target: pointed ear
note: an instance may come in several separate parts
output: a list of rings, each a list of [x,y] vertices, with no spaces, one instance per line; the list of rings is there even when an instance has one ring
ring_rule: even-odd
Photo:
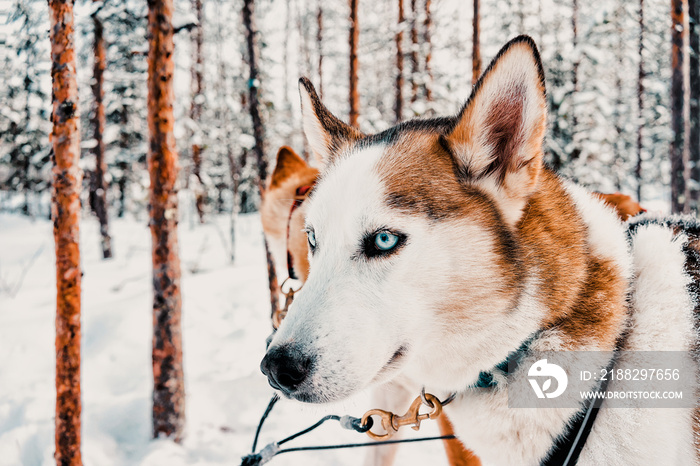
[[[466,181],[478,183],[493,193],[500,205],[506,219],[514,223],[518,218],[528,196],[534,192],[542,165],[542,147],[546,126],[546,99],[543,67],[534,41],[529,36],[519,36],[504,46],[475,85],[471,96],[458,116],[454,129],[445,139],[453,154],[460,172]]]
[[[299,83],[304,133],[317,160],[323,167],[331,160],[333,156],[363,137],[362,133],[351,126],[344,123],[329,112],[319,99],[311,82],[306,78],[300,78]]]
[[[307,168],[308,168],[308,164],[291,148],[287,146],[282,146],[277,153],[276,164],[270,179],[270,187],[277,186],[294,174]]]

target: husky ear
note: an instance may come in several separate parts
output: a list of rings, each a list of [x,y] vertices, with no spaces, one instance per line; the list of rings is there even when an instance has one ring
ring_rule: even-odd
[[[308,168],[308,164],[291,148],[287,146],[282,146],[277,153],[276,164],[270,179],[270,187],[277,186],[294,174]]]
[[[534,192],[542,165],[542,145],[546,127],[546,100],[543,68],[534,42],[529,36],[519,36],[504,46],[475,85],[472,94],[460,113],[454,128],[446,140],[455,157],[459,170],[466,181],[477,183],[493,194],[507,221],[512,224],[517,221],[528,197]]]
[[[328,110],[320,101],[310,80],[302,77],[299,82],[304,133],[317,160],[323,166],[327,164],[335,154],[348,147],[355,141],[362,138],[363,134],[351,126],[344,123],[332,114]]]

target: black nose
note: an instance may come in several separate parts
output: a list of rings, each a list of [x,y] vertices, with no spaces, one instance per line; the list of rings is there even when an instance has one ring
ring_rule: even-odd
[[[263,359],[260,366],[262,373],[268,377],[268,381],[271,386],[288,394],[292,392],[305,381],[311,370],[312,360],[304,355],[293,345],[284,345],[273,349],[268,352]]]

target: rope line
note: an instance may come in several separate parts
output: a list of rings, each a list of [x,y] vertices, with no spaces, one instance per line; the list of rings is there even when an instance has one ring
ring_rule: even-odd
[[[447,435],[445,436],[424,437],[412,439],[391,440],[349,444],[328,445],[322,446],[297,447],[293,448],[282,449],[277,452],[277,455],[288,452],[305,451],[312,451],[336,449],[343,449],[361,447],[382,446],[382,445],[406,443],[414,443],[427,441],[444,440],[451,440],[457,438],[453,435]]]

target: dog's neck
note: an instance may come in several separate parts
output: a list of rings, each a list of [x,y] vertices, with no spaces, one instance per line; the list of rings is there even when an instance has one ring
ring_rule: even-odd
[[[464,328],[463,333],[435,334],[426,339],[428,348],[416,355],[407,372],[415,382],[441,394],[462,390],[477,383],[482,372],[489,372],[537,332],[542,332],[534,342],[540,350],[589,350],[612,351],[624,330],[626,313],[626,295],[630,266],[624,229],[614,212],[599,200],[577,187],[568,185],[551,172],[545,171],[540,182],[542,189],[530,199],[513,231],[518,246],[521,266],[526,270],[519,297],[513,309],[505,310],[496,330],[487,333]],[[436,357],[441,364],[435,364]]]

